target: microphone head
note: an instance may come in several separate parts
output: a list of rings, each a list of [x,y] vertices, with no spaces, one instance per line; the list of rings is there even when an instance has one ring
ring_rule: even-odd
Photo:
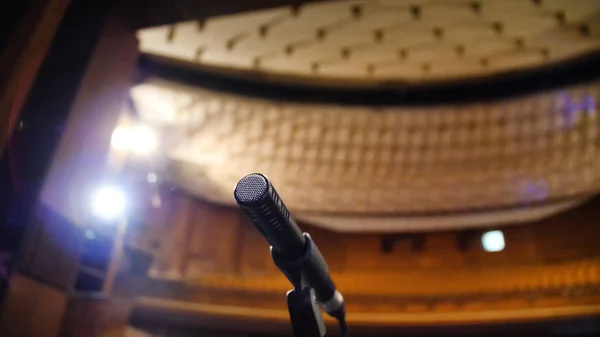
[[[284,255],[288,255],[295,254],[304,248],[305,240],[300,229],[291,216],[288,210],[281,200],[268,178],[261,174],[257,173],[253,173],[242,178],[235,187],[234,193],[234,197],[239,206],[252,221],[257,229],[264,235],[267,240],[276,251]]]
[[[267,197],[267,194],[269,190],[269,182],[265,176],[257,173],[253,173],[242,178],[237,184],[234,191],[234,196],[236,200],[239,204],[252,204],[257,202]]]

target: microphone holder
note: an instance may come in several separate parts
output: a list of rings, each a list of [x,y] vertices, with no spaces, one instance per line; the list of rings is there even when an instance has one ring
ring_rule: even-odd
[[[287,292],[287,301],[293,335],[295,337],[324,337],[326,331],[320,309],[314,298],[315,298],[314,290],[308,287],[304,287],[300,289],[294,289]]]
[[[310,254],[302,254],[302,258],[291,260],[279,254],[271,247],[271,255],[274,262],[294,286],[293,290],[288,291],[286,295],[293,335],[295,337],[324,337],[326,330],[320,309],[316,301],[314,290],[304,282],[299,267],[308,260]],[[303,233],[306,240],[306,248],[310,249],[314,244],[308,233]]]

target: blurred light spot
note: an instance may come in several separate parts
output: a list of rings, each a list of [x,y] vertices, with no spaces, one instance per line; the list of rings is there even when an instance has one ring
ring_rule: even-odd
[[[85,237],[89,240],[94,240],[96,236],[94,232],[91,230],[86,230],[85,233]]]
[[[547,197],[549,192],[549,188],[547,183],[545,179],[541,178],[534,179],[530,177],[526,177],[519,182],[520,186],[520,192],[525,198],[527,203],[532,202],[537,202],[544,201]]]
[[[561,112],[565,119],[565,126],[570,128],[575,125],[575,124],[579,118],[580,114],[585,113],[592,115],[596,113],[596,109],[597,107],[595,98],[591,95],[588,94],[579,101],[573,99],[568,93],[563,93],[558,96],[558,108],[560,112]]]
[[[596,113],[597,106],[595,97],[594,97],[590,95],[586,95],[585,99],[585,103],[584,103],[586,108],[585,109],[587,113],[587,114],[592,115]]]
[[[535,197],[537,201],[542,201],[546,199],[548,195],[548,185],[545,179],[541,178],[536,182],[536,192],[534,196]]]
[[[127,151],[130,147],[131,137],[130,130],[125,127],[117,127],[113,132],[111,138],[111,146],[115,149],[119,151]]]
[[[137,125],[132,127],[120,126],[113,131],[111,138],[111,146],[116,150],[124,152],[129,151],[139,154],[149,154],[156,148],[158,141],[155,132],[149,127],[145,125]]]
[[[154,194],[152,197],[151,203],[154,208],[160,208],[162,203],[161,200],[160,196],[158,194]]]
[[[150,127],[143,125],[138,125],[132,129],[131,135],[132,133],[131,149],[134,153],[141,154],[148,154],[152,152],[156,148],[157,142],[156,134]]]
[[[114,219],[121,215],[125,209],[126,203],[124,194],[117,188],[110,186],[103,186],[93,195],[92,202],[92,213],[96,216],[105,219]]]
[[[151,183],[155,183],[157,181],[157,177],[156,174],[152,173],[148,173],[147,176],[147,181]]]
[[[19,121],[19,125],[18,127],[19,131],[23,130],[24,126],[24,124],[23,120],[21,120]]]
[[[494,231],[490,231],[483,234],[481,239],[484,250],[488,252],[497,252],[502,251],[505,247],[505,243],[503,233],[499,229]]]

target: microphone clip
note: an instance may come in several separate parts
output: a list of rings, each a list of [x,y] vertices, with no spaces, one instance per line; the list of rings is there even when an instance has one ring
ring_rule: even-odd
[[[289,314],[292,327],[293,337],[324,337],[326,332],[325,326],[320,309],[315,299],[314,289],[308,287],[304,287],[300,289],[296,288],[290,291],[286,294]]]
[[[308,285],[302,274],[302,265],[309,261],[314,245],[309,235],[305,232],[306,243],[303,254],[299,258],[291,259],[283,255],[278,253],[271,247],[271,255],[275,264],[284,274],[295,288],[292,290],[288,291],[286,295],[293,335],[295,337],[321,337],[325,336],[326,330],[322,315],[318,304],[316,300],[316,295],[314,289]]]
[[[288,257],[279,253],[270,246],[270,252],[274,263],[287,278],[296,289],[300,289],[304,286],[308,286],[306,281],[303,277],[302,270],[302,266],[310,260],[312,251],[314,244],[309,234],[307,233],[302,233],[306,240],[301,256],[291,259]]]

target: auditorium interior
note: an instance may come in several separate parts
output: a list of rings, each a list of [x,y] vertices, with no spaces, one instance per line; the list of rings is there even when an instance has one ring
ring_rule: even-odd
[[[327,336],[575,336],[600,336],[600,31],[600,1],[596,0],[205,0],[8,0],[0,15],[0,337],[309,337],[292,328],[286,293],[294,287],[275,263],[264,233],[236,203],[233,190],[242,177],[256,172],[266,175],[302,231],[311,234],[346,305],[348,334],[339,330],[335,319],[320,310]]]

